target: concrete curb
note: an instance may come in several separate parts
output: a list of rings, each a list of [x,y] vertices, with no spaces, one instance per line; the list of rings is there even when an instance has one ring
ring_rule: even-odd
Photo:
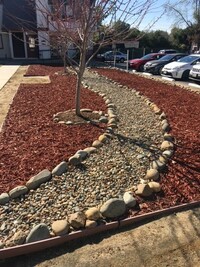
[[[167,81],[174,82],[175,82],[175,79],[166,77],[162,77],[162,79]]]
[[[188,86],[193,87],[200,89],[200,85],[193,83],[188,83]]]

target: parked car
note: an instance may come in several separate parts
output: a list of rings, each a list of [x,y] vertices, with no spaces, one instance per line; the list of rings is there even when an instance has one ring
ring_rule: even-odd
[[[127,55],[119,51],[113,52],[115,51],[108,51],[102,54],[97,54],[97,58],[103,61],[113,61],[114,59],[115,58],[116,58],[116,62],[120,62],[122,63],[127,60]]]
[[[181,58],[186,56],[188,54],[180,53],[177,53],[173,54],[168,54],[162,57],[158,60],[154,60],[146,63],[144,66],[144,71],[147,72],[154,74],[161,74],[161,71],[164,66],[165,65],[171,62],[176,61]]]
[[[161,50],[157,53],[170,54],[177,53],[177,50],[171,49],[163,49]]]
[[[200,54],[192,54],[179,59],[178,61],[169,63],[164,66],[161,72],[161,75],[164,76],[171,77],[175,79],[180,79],[184,80],[188,79],[190,71],[194,64],[200,63]]]
[[[140,58],[129,60],[129,67],[136,70],[137,71],[143,71],[144,69],[144,64],[149,61],[156,60],[157,60],[164,56],[164,54],[158,53],[152,53],[148,54]]]
[[[189,79],[191,80],[199,83],[200,81],[200,64],[195,64],[197,65],[194,65],[190,71],[189,75]]]

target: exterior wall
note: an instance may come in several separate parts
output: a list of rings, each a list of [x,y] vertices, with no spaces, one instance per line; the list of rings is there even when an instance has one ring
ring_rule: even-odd
[[[2,28],[2,26],[3,12],[3,6],[0,2],[0,32]]]
[[[51,54],[50,39],[47,31],[49,30],[49,24],[48,22],[49,18],[48,13],[50,10],[50,8],[48,4],[48,0],[42,0],[44,1],[39,0],[35,0],[36,6],[36,16],[38,32],[38,37],[39,53],[39,57],[42,59],[49,59],[51,58]]]
[[[44,59],[50,59],[51,57],[51,48],[49,43],[50,41],[49,42],[49,37],[48,32],[44,31],[38,31],[38,36],[39,52],[39,58]]]

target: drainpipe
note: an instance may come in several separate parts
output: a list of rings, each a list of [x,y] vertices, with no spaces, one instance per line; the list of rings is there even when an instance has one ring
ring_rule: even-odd
[[[25,56],[26,60],[28,57],[27,46],[28,40],[27,42],[26,36],[28,36],[27,32],[23,32],[23,40],[24,44]]]
[[[13,45],[12,38],[12,34],[13,33],[9,32],[9,43],[11,55],[12,60],[14,58]]]

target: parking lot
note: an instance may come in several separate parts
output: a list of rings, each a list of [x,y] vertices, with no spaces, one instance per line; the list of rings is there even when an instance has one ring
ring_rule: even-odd
[[[200,93],[200,84],[198,85],[197,83],[193,82],[189,81],[191,80],[183,81],[179,80],[175,80],[171,78],[163,77],[159,75],[153,75],[148,73],[142,72],[137,72],[131,69],[128,69],[129,72],[132,72],[138,75],[143,76],[147,78],[151,78],[164,82],[175,83],[176,85],[183,86],[192,90]],[[123,63],[116,63],[115,66],[116,67],[120,69],[127,70],[127,63],[125,62]],[[103,64],[108,67],[114,67],[114,62],[112,61],[107,61],[103,63]]]

